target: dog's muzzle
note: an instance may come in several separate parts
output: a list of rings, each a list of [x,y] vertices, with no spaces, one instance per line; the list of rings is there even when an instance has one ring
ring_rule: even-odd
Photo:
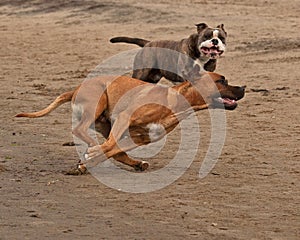
[[[235,86],[237,87],[232,87],[234,88],[233,91],[234,96],[219,96],[213,97],[213,108],[223,108],[227,110],[234,110],[238,105],[237,101],[243,98],[245,94],[245,90],[246,86],[240,86],[242,87]]]
[[[220,56],[225,52],[221,50],[220,51],[218,47],[214,46],[213,46],[209,48],[207,47],[203,47],[201,48],[201,52],[206,56],[212,58],[216,58]]]
[[[203,55],[212,59],[216,59],[217,58],[223,54],[225,50],[225,44],[220,40],[216,38],[215,38],[208,40],[204,42],[200,45],[200,51]]]

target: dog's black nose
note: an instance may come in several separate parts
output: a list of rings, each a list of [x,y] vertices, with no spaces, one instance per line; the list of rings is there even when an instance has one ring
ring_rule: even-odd
[[[243,98],[245,94],[245,90],[246,86],[245,85],[240,87],[239,88],[239,89],[236,93],[236,98],[237,96],[236,100],[242,99]]]
[[[214,45],[218,45],[218,39],[213,39],[211,40],[213,44]]]

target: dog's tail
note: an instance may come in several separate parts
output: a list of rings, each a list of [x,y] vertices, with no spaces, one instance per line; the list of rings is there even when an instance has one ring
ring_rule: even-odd
[[[36,118],[41,117],[46,115],[61,105],[67,102],[71,101],[72,98],[76,90],[72,90],[74,91],[67,92],[62,94],[55,99],[49,106],[42,110],[35,112],[27,113],[29,112],[23,112],[16,115],[15,116],[15,117],[19,117]]]
[[[138,38],[122,37],[113,37],[115,38],[111,38],[110,41],[112,43],[116,43],[123,42],[131,44],[135,44],[141,47],[144,47],[147,43],[151,42],[150,41],[143,39]]]

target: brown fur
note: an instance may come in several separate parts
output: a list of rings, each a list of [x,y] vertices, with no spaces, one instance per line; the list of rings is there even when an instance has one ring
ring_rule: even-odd
[[[15,117],[29,117],[31,118],[44,116],[65,102],[72,101],[73,107],[73,113],[77,111],[75,107],[80,107],[81,111],[79,114],[79,123],[73,130],[73,134],[88,144],[87,159],[86,163],[93,162],[92,159],[96,158],[97,162],[112,157],[118,161],[141,170],[148,168],[148,163],[146,162],[131,159],[125,152],[135,148],[138,146],[147,144],[151,142],[149,135],[149,129],[147,125],[152,123],[159,124],[164,127],[164,132],[157,140],[172,131],[182,119],[188,116],[191,112],[201,110],[210,107],[216,107],[213,98],[217,94],[227,98],[238,100],[244,96],[244,87],[231,86],[226,83],[224,77],[216,73],[207,72],[200,76],[190,82],[184,82],[171,88],[150,84],[139,80],[124,76],[118,77],[100,77],[84,81],[82,84],[73,91],[67,92],[61,95],[47,107],[41,111],[30,113],[19,113]],[[95,122],[96,130],[103,134],[106,140],[103,144],[98,145],[96,141],[88,135],[88,128]],[[129,141],[130,138],[123,138],[127,131],[134,142]],[[181,101],[182,95],[188,102]]]

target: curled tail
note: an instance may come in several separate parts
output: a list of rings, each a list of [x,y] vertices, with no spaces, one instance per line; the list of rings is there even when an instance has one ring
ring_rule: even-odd
[[[122,37],[115,37],[110,39],[110,42],[113,43],[123,42],[131,44],[135,44],[141,47],[144,47],[147,43],[151,42],[150,41],[143,39],[138,38]]]
[[[36,112],[26,113],[28,112],[23,112],[16,115],[15,117],[21,117],[36,118],[44,116],[52,111],[61,105],[67,102],[71,101],[72,98],[75,91],[76,90],[68,92],[62,94],[55,99],[49,106],[42,110]]]

